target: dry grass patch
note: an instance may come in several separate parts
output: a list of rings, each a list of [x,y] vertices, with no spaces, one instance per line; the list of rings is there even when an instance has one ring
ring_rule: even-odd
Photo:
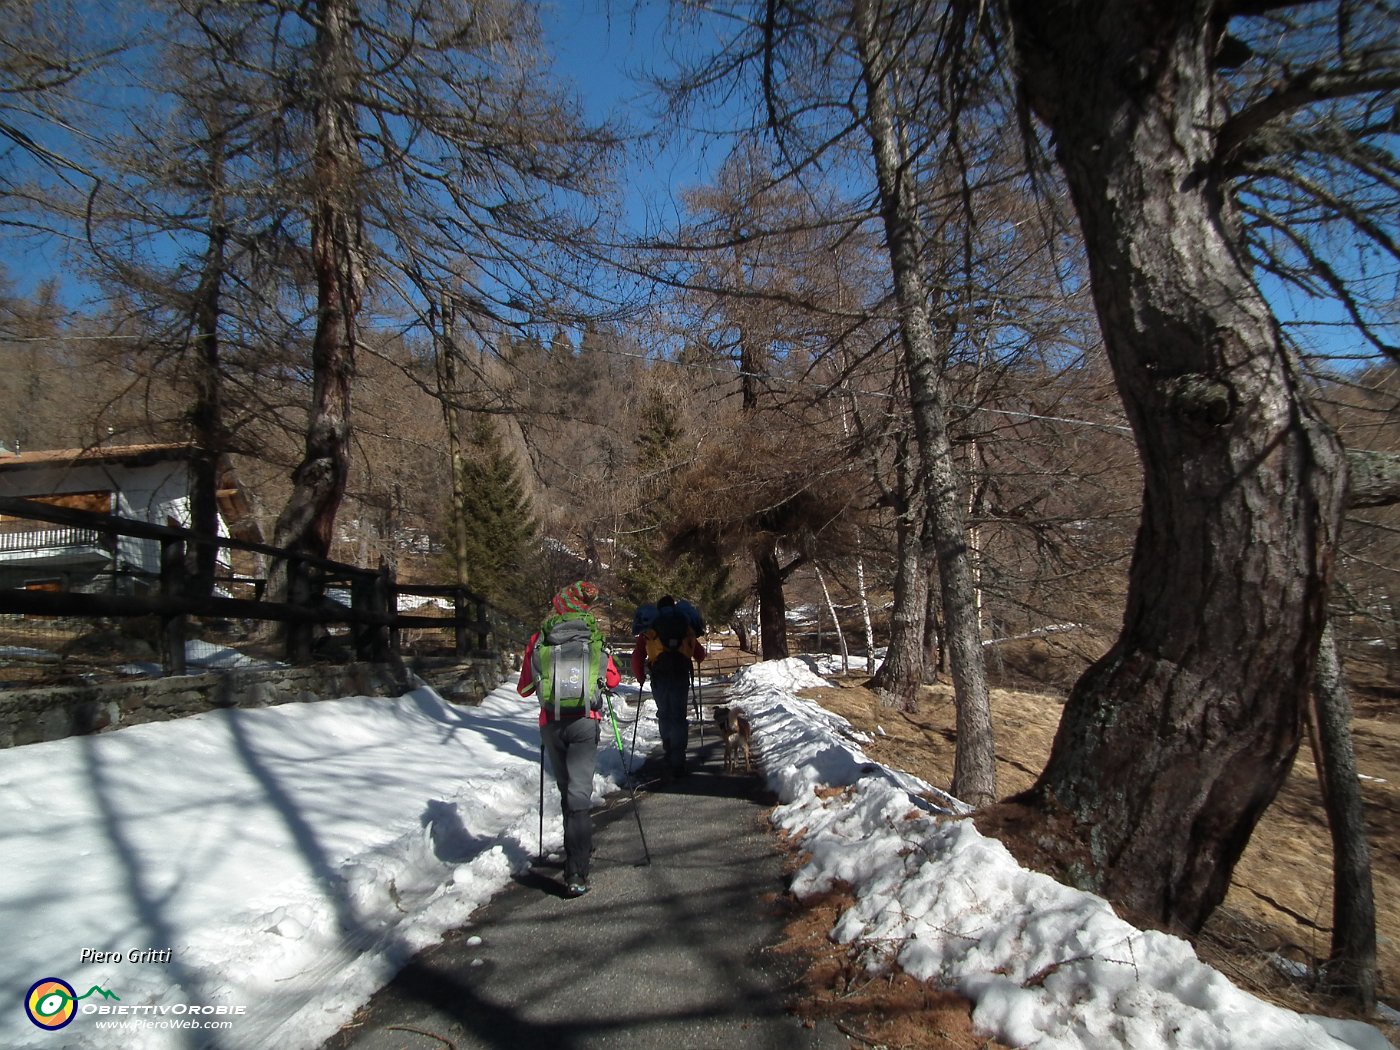
[[[796,958],[805,970],[801,995],[793,1004],[794,1012],[809,1025],[818,1021],[831,1023],[850,1039],[852,1048],[885,1048],[889,1050],[988,1050],[1004,1045],[974,1032],[971,1017],[972,1003],[955,993],[940,991],[899,971],[871,978],[862,960],[830,939],[830,932],[843,912],[855,902],[848,889],[844,888],[800,903],[789,896],[782,902],[788,913],[785,923],[785,940],[778,951]],[[794,850],[787,861],[792,871],[805,859]]]

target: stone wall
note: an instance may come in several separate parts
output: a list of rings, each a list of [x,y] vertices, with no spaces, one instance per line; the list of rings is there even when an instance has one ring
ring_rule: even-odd
[[[478,705],[485,696],[502,683],[514,684],[519,674],[520,662],[519,653],[506,653],[499,656],[478,656],[465,661],[414,659],[411,664],[412,673],[438,691],[443,698],[455,704]]]
[[[211,673],[116,683],[0,691],[0,747],[10,747],[105,731],[143,723],[174,719],[223,707],[253,708],[354,696],[399,696],[413,688],[419,678],[436,688],[445,699],[457,703],[476,704],[509,674],[509,667],[498,657],[487,657],[408,669],[401,665],[357,663],[329,666],[225,670]]]

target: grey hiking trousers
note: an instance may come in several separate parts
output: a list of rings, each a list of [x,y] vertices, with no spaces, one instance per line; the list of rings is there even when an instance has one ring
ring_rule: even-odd
[[[585,717],[572,719],[547,721],[541,728],[542,741],[559,789],[563,813],[565,863],[564,876],[567,881],[573,877],[588,878],[592,848],[591,799],[601,725],[601,720]]]

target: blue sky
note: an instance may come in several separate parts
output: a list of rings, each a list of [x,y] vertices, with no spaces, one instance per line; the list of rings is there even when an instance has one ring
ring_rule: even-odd
[[[609,117],[614,108],[635,111],[640,90],[628,77],[664,55],[662,34],[666,6],[653,1],[634,8],[612,0],[580,0],[574,3],[560,2],[540,4],[540,18],[560,71],[575,80],[593,118]]]
[[[654,124],[658,103],[638,77],[665,67],[678,37],[667,27],[668,0],[561,0],[540,4],[541,20],[559,72],[574,82],[590,119],[615,121],[637,132]],[[627,188],[626,215],[634,227],[675,221],[674,198],[681,190],[703,183],[724,158],[725,146],[694,135],[675,137],[663,147],[653,143],[636,148],[624,175]]]
[[[652,125],[658,103],[636,79],[643,72],[664,66],[680,36],[667,26],[668,0],[540,0],[538,10],[556,70],[572,82],[591,120],[607,119],[638,132]],[[631,154],[622,176],[625,189],[624,218],[634,231],[674,225],[677,219],[675,199],[682,190],[706,182],[725,155],[726,144],[693,134],[675,137],[668,145],[639,144]],[[41,243],[16,244],[12,235],[0,235],[0,260],[19,291],[31,293],[40,280],[60,270],[56,256]],[[1343,319],[1336,305],[1314,301],[1266,283],[1265,290],[1281,319],[1320,318],[1330,321]],[[1352,332],[1338,332],[1316,325],[1306,330],[1308,339],[1342,354],[1354,350],[1358,339]],[[81,290],[70,286],[64,298],[73,306]]]
[[[666,62],[669,48],[676,45],[678,37],[666,27],[667,0],[556,0],[540,4],[541,18],[559,72],[573,80],[591,118],[638,124],[648,121],[655,103],[633,77]],[[626,174],[629,191],[625,214],[634,227],[675,221],[674,198],[682,189],[704,183],[723,160],[725,146],[691,135],[671,144],[663,153],[633,159]],[[1293,333],[1306,348],[1329,355],[1371,354],[1348,324],[1344,310],[1335,301],[1315,299],[1263,273],[1260,285],[1280,321],[1294,326]],[[1357,260],[1335,259],[1344,272],[1362,264]],[[1390,337],[1400,338],[1391,324]]]
[[[669,0],[542,0],[537,7],[556,71],[572,83],[590,120],[607,120],[637,133],[653,126],[657,102],[635,77],[667,60],[666,14]],[[621,177],[627,190],[623,215],[634,229],[675,222],[674,200],[681,190],[701,183],[723,157],[723,148],[694,137],[675,137],[669,144],[637,144]],[[0,228],[0,263],[19,292],[31,294],[42,280],[62,273],[62,263],[53,243],[33,238],[17,239],[14,232]],[[76,308],[83,293],[70,279],[63,290],[63,301]]]

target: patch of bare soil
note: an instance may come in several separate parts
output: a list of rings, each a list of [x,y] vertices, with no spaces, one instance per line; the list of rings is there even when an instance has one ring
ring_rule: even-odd
[[[806,994],[796,1011],[806,1022],[825,1021],[833,1024],[859,1047],[910,1048],[937,1048],[941,1050],[981,1050],[1002,1045],[974,1033],[969,1001],[953,993],[940,991],[901,972],[871,977],[845,947],[832,942],[828,934],[842,913],[855,902],[848,893],[835,893],[799,904],[788,901],[792,914],[786,926],[787,941],[779,950],[797,956],[806,966]]]
[[[1270,960],[1272,954],[1312,963],[1328,954],[1331,915],[1331,844],[1311,755],[1306,743],[1284,788],[1259,825],[1238,867],[1227,899],[1195,942],[1198,955],[1250,993],[1297,1011],[1348,1017],[1345,1007],[1313,995],[1307,985],[1285,978]],[[997,1044],[978,1037],[966,1021],[966,1006],[902,976],[869,981],[845,950],[825,938],[846,902],[834,897],[798,908],[789,928],[789,946],[811,960],[805,1014],[839,1020],[855,1045],[905,1047],[917,1050],[980,1050]],[[1378,993],[1388,1003],[1400,999],[1400,774],[1400,719],[1392,705],[1359,702],[1353,730],[1370,837],[1378,936]],[[951,782],[954,751],[954,708],[949,686],[925,687],[918,712],[909,715],[881,705],[875,694],[860,686],[810,690],[804,694],[873,736],[864,749],[871,758],[946,788]],[[1004,797],[1030,787],[1047,757],[1061,711],[1061,697],[994,688],[991,705],[997,737],[999,790]],[[1034,829],[1019,828],[1015,813],[1002,806],[997,835],[1018,837],[1012,851],[1034,867]],[[1387,1036],[1400,1046],[1400,1031],[1387,1029]]]

